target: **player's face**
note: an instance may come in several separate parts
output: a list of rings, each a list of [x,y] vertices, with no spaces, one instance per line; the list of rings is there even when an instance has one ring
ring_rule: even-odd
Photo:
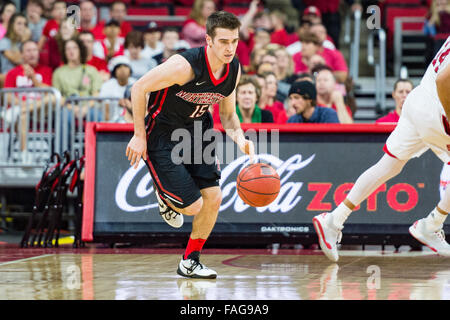
[[[397,85],[396,89],[393,91],[392,95],[394,99],[397,108],[401,109],[408,95],[412,90],[413,89],[410,83],[408,82],[399,82]]]
[[[239,30],[237,29],[232,30],[221,28],[216,28],[214,38],[211,38],[208,34],[206,38],[208,44],[217,58],[223,63],[228,64],[233,60],[235,54],[239,39]]]
[[[244,109],[250,109],[254,108],[257,101],[257,98],[256,89],[252,83],[247,83],[249,84],[242,85],[237,88],[237,102],[240,107]]]

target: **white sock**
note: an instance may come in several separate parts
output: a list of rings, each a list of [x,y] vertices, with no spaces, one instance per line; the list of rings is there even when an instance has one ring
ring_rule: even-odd
[[[442,214],[435,208],[425,219],[427,231],[434,232],[440,230],[442,227],[444,222],[447,217],[447,215]]]
[[[332,212],[333,223],[337,228],[342,229],[344,223],[352,212],[351,208],[350,210],[343,202]]]

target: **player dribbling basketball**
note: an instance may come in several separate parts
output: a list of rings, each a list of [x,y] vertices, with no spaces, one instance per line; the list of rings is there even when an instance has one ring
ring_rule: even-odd
[[[228,135],[235,141],[241,150],[253,159],[254,153],[254,144],[245,138],[236,112],[235,89],[240,77],[240,66],[235,54],[238,43],[240,22],[235,15],[219,10],[208,17],[206,25],[206,47],[194,48],[173,56],[165,62],[151,70],[133,85],[131,93],[134,122],[134,134],[127,147],[126,154],[131,165],[137,167],[141,157],[145,160],[153,180],[161,215],[168,224],[174,227],[180,227],[183,223],[183,214],[193,216],[192,230],[186,250],[178,266],[177,273],[185,277],[200,278],[216,278],[217,273],[199,262],[200,252],[215,224],[221,202],[221,191],[219,185],[220,171],[217,163],[206,163],[203,158],[201,163],[189,163],[175,164],[172,158],[172,151],[177,142],[171,140],[172,131],[182,128],[189,130],[193,139],[202,139],[204,132],[214,127],[212,117],[208,110],[209,106],[215,103],[219,103],[221,122]],[[202,134],[194,137],[194,128],[199,124],[202,129]],[[201,150],[191,150],[192,156],[196,152],[203,151],[207,144],[201,140]],[[148,113],[146,117],[146,96],[150,92],[147,107]],[[191,147],[197,146],[195,140]]]
[[[313,223],[319,238],[320,247],[327,257],[333,261],[338,261],[337,245],[342,236],[343,224],[355,207],[364,200],[383,183],[399,174],[409,159],[420,156],[430,148],[444,163],[450,163],[450,127],[448,121],[450,117],[450,36],[444,44],[428,68],[419,86],[412,90],[405,101],[399,122],[387,140],[384,148],[385,154],[379,161],[360,176],[344,201],[332,213],[324,213],[313,218]],[[444,195],[438,204],[427,217],[416,221],[409,229],[410,234],[420,242],[428,246],[435,252],[444,256],[450,256],[450,245],[446,242],[443,230],[443,224],[450,211],[450,188],[446,188]]]

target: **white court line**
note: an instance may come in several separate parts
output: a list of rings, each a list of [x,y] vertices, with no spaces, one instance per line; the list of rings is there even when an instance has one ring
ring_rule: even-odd
[[[21,262],[23,262],[40,258],[45,257],[51,256],[54,254],[44,254],[46,255],[41,255],[28,258],[19,259],[17,260],[11,261],[0,263],[0,267],[6,265]]]

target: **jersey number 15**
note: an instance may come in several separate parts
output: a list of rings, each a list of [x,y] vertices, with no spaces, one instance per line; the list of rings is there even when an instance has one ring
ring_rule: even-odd
[[[209,106],[210,105],[197,105],[195,108],[194,112],[190,115],[190,118],[195,118],[200,117],[208,110]]]

